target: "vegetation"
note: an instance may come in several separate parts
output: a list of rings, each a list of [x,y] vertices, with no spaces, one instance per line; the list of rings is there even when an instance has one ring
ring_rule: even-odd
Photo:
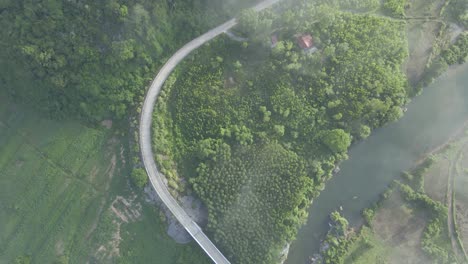
[[[3,88],[8,90],[9,94],[46,112],[57,118],[69,116],[78,117],[90,121],[98,121],[110,116],[117,119],[123,119],[142,102],[146,86],[153,76],[157,68],[176,48],[216,23],[224,20],[228,15],[251,1],[243,0],[233,5],[223,1],[186,0],[182,1],[115,0],[95,1],[72,1],[42,0],[33,2],[6,0],[0,4],[1,47],[0,54],[0,78]]]
[[[340,264],[344,263],[344,258],[349,246],[353,243],[354,234],[349,232],[348,227],[348,221],[338,212],[333,212],[330,216],[331,223],[331,227],[324,242],[326,250],[322,251],[323,263],[326,264]]]
[[[124,264],[147,263],[152,263],[156,259],[158,263],[177,264],[195,263],[204,264],[209,264],[213,262],[210,259],[194,240],[188,244],[177,244],[172,238],[167,235],[167,225],[164,215],[159,208],[152,204],[141,201],[142,207],[141,219],[135,222],[129,223],[123,223],[121,232],[122,238],[120,246],[120,257],[115,259],[115,263]]]
[[[201,49],[173,75],[164,88],[154,115],[154,146],[160,168],[165,170],[173,190],[182,190],[178,174],[186,175],[191,188],[207,205],[209,213],[207,230],[230,260],[237,263],[270,263],[276,261],[280,251],[288,241],[293,239],[306,216],[306,208],[323,187],[325,181],[329,179],[336,164],[347,157],[346,152],[352,141],[367,137],[372,129],[399,118],[402,113],[401,107],[407,100],[406,92],[407,81],[400,68],[408,54],[403,23],[382,17],[337,11],[329,5],[315,5],[304,3],[280,15],[269,12],[257,14],[247,10],[240,15],[241,22],[235,33],[250,40],[239,42],[233,41],[226,37],[218,39]],[[318,52],[307,52],[298,47],[295,35],[299,32],[312,34]],[[280,39],[274,48],[269,48],[270,31]]]
[[[0,96],[0,183],[2,187],[0,213],[0,263],[11,263],[15,258],[18,263],[25,263],[28,258],[33,263],[52,263],[61,258],[68,258],[72,264],[87,257],[90,250],[88,244],[93,224],[100,218],[99,207],[106,197],[107,187],[115,172],[110,170],[112,157],[118,146],[109,142],[113,134],[103,129],[88,128],[73,122],[66,122],[62,124],[40,118],[33,113],[8,102],[4,96]],[[26,253],[29,257],[21,257]]]
[[[210,262],[202,250],[194,243],[187,245],[179,245],[166,235],[166,225],[160,211],[155,206],[148,204],[142,199],[138,199],[132,203],[131,210],[138,209],[138,204],[142,204],[141,218],[125,223],[108,207],[115,197],[133,197],[132,190],[128,188],[129,173],[127,158],[122,138],[116,135],[115,131],[97,127],[93,128],[83,126],[77,122],[58,122],[45,119],[23,106],[14,104],[5,94],[0,92],[0,183],[1,187],[0,198],[0,263],[82,263],[87,261],[102,263],[147,263],[157,258],[163,263],[183,264],[189,259],[201,264]],[[122,240],[118,246],[120,257],[107,253],[113,250],[108,243],[114,243],[113,239],[117,230],[121,234]]]
[[[334,153],[339,153],[343,152],[347,150],[351,143],[351,139],[350,135],[343,130],[341,129],[333,129],[335,130],[326,131],[323,133],[322,138],[323,143]]]
[[[389,263],[385,261],[392,249],[391,247],[387,245],[374,233],[372,229],[364,225],[349,246],[344,259],[344,263],[362,264],[375,263]]]
[[[365,12],[372,11],[377,9],[380,7],[381,1],[379,0],[320,0],[316,3],[321,4],[327,3],[331,6],[338,7],[341,9],[346,10],[352,10],[356,11]]]
[[[331,223],[330,222],[331,227],[322,245],[320,255],[314,257],[321,260],[317,263],[331,264],[356,263],[362,264],[373,263],[385,263],[386,258],[390,249],[376,236],[371,228],[364,226],[357,232],[350,228],[348,226],[347,220],[337,212],[333,212],[330,217]]]
[[[467,0],[451,0],[448,7],[448,13],[447,11],[448,16],[457,23],[465,27],[468,26],[468,10],[467,6],[468,2]]]
[[[441,57],[448,65],[458,64],[462,64],[465,63],[468,56],[468,33],[462,33],[456,41],[451,47],[447,49],[442,52]]]
[[[398,261],[402,253],[392,252],[396,242],[393,237],[390,244],[387,240],[390,235],[395,237],[396,233],[387,233],[391,230],[400,233],[402,229],[397,225],[404,225],[405,221],[417,222],[421,217],[425,222],[422,236],[417,235],[417,241],[411,240],[410,236],[404,238],[406,245],[417,243],[416,247],[410,251],[421,249],[427,257],[427,261],[431,260],[435,263],[455,263],[456,259],[450,241],[447,226],[447,207],[440,202],[432,199],[425,192],[424,178],[437,161],[436,156],[429,155],[424,161],[409,172],[403,172],[401,181],[394,181],[389,187],[371,207],[364,210],[363,215],[365,224],[357,234],[348,229],[344,232],[336,232],[337,219],[341,219],[336,212],[331,215],[332,226],[322,247],[321,257],[324,263],[383,263],[392,262],[391,255],[396,255]],[[415,260],[424,261],[422,256],[418,256],[417,252],[412,252],[413,256],[409,257],[409,261]],[[404,231],[412,233],[416,231],[409,228]],[[391,198],[394,194],[402,198]],[[373,218],[380,213],[379,220]],[[340,220],[339,223],[345,223],[345,220]],[[403,223],[395,224],[401,220]],[[385,232],[379,229],[387,229]],[[408,214],[414,216],[403,216]]]
[[[391,16],[398,17],[404,17],[405,15],[405,9],[407,4],[407,0],[384,0],[383,7],[386,12]]]
[[[293,238],[306,216],[306,208],[324,187],[336,164],[347,158],[346,151],[352,142],[369,136],[371,130],[399,118],[408,99],[406,78],[401,69],[408,54],[404,20],[393,19],[404,16],[405,1],[353,0],[318,0],[314,3],[303,1],[295,2],[280,15],[269,11],[258,14],[249,9],[239,14],[239,25],[234,31],[247,40],[238,42],[223,38],[202,49],[169,79],[159,100],[154,117],[156,160],[173,193],[193,190],[205,203],[209,209],[208,231],[231,260],[240,263],[269,263],[276,260],[279,251]],[[68,1],[41,0],[36,2],[7,0],[0,3],[0,89],[16,100],[27,103],[55,118],[78,118],[95,124],[105,118],[126,120],[137,114],[147,85],[158,68],[172,51],[249,2],[207,0],[155,1],[142,0]],[[7,216],[0,215],[0,261],[72,263],[90,257],[90,250],[111,239],[115,230],[131,230],[122,233],[126,240],[121,249],[121,263],[147,262],[155,256],[169,261],[179,248],[167,241],[167,237],[154,237],[144,231],[152,229],[159,234],[162,221],[141,220],[142,224],[125,222],[103,206],[111,202],[108,192],[114,182],[107,177],[112,168],[102,166],[116,161],[135,186],[143,187],[148,181],[143,169],[136,169],[129,173],[110,142],[114,131],[85,127],[72,121],[62,126],[29,113],[13,116],[7,109],[11,104],[1,102],[0,110],[0,180],[6,191],[0,194],[1,206]],[[428,80],[446,69],[449,64],[466,60],[466,35],[462,35],[454,46],[444,51],[428,70]],[[184,246],[179,262],[184,263],[190,258],[198,263],[207,261],[200,252]],[[448,7],[456,22],[466,23],[466,14],[454,7],[466,4],[466,0],[453,0]],[[132,248],[131,243],[137,235],[153,245],[164,245],[152,252]],[[311,34],[316,49],[302,50],[296,40],[301,35]],[[369,14],[381,8],[395,18],[380,17]],[[412,199],[433,206],[422,196],[413,193]],[[269,39],[273,34],[279,40],[274,46]],[[428,234],[437,235],[437,228],[428,229]],[[135,144],[131,151],[135,157],[139,147]],[[120,180],[120,192],[127,185]],[[188,181],[182,181],[179,174],[186,176]],[[136,156],[131,165],[139,164]]]
[[[134,168],[131,174],[131,179],[134,185],[138,187],[138,188],[142,188],[146,185],[148,181],[148,177],[144,169],[140,168]]]
[[[366,208],[362,211],[362,215],[364,219],[367,226],[372,228],[372,222],[377,212],[381,207],[385,201],[391,197],[395,188],[395,183],[392,183],[385,192],[381,193],[381,194],[378,200],[371,206],[367,208]]]
[[[336,212],[331,215],[331,220],[332,226],[322,247],[321,257],[324,263],[387,263],[388,259],[387,256],[392,249],[386,248],[391,246],[384,241],[378,236],[372,224],[374,215],[378,213],[382,208],[383,202],[391,196],[394,191],[398,191],[412,209],[422,211],[426,214],[427,222],[420,243],[420,248],[436,263],[453,263],[456,261],[451,246],[446,225],[447,217],[447,208],[439,202],[433,200],[423,193],[415,191],[409,186],[400,182],[396,181],[381,197],[377,203],[371,208],[364,210],[364,215],[367,225],[362,227],[360,231],[356,234],[347,228],[346,219],[342,220]],[[387,219],[388,222],[399,221],[402,219]],[[390,207],[395,208],[395,204]]]
[[[263,146],[240,146],[232,150],[227,144],[219,142],[214,148],[214,154],[197,168],[198,176],[192,180],[194,190],[205,200],[208,207],[210,218],[208,229],[213,232],[215,241],[227,248],[232,252],[228,257],[237,260],[242,263],[246,260],[251,260],[257,263],[273,263],[282,245],[295,237],[299,225],[303,223],[313,186],[313,181],[306,174],[303,162],[295,153],[285,149],[280,145],[273,143]],[[247,243],[254,240],[256,243]]]
[[[410,187],[404,184],[398,183],[399,189],[406,201],[415,204],[418,208],[422,208],[429,211],[432,215],[429,223],[426,227],[421,241],[422,249],[434,259],[441,263],[452,263],[456,261],[452,251],[448,236],[447,225],[446,227],[447,217],[447,208],[439,202],[433,200],[424,193],[416,192]]]
[[[440,24],[439,26],[437,39],[434,43],[431,55],[428,60],[425,68],[426,68],[419,83],[416,88],[416,92],[420,92],[422,88],[432,83],[434,80],[445,72],[450,65],[461,64],[465,62],[468,55],[467,33],[463,32],[458,36],[456,41],[453,45],[449,45],[450,43],[445,35],[448,29],[447,22],[453,23],[459,27],[467,27],[467,10],[468,0],[452,0],[450,1],[445,1],[440,10],[440,15],[446,22]]]
[[[2,185],[0,211],[0,263],[74,263],[86,261],[105,263],[144,263],[156,259],[164,263],[187,263],[188,259],[201,263],[210,263],[198,245],[178,245],[165,234],[165,223],[160,220],[159,211],[148,206],[143,207],[142,215],[158,216],[156,220],[150,217],[124,224],[108,207],[115,196],[129,196],[127,180],[132,178],[118,176],[131,175],[126,166],[132,167],[125,159],[120,136],[126,128],[119,131],[86,126],[72,121],[54,122],[10,102],[20,101],[54,118],[81,119],[94,124],[106,118],[127,120],[130,115],[134,115],[143,99],[145,88],[158,68],[171,52],[206,29],[224,20],[250,1],[236,1],[235,5],[226,1],[128,1],[124,0],[88,1],[6,1],[0,2],[0,25],[3,29],[0,34],[0,181]],[[103,245],[113,238],[118,231],[124,238],[119,247],[121,258],[105,254],[113,249]],[[133,174],[136,184],[141,186],[146,179],[137,169]],[[142,243],[136,252],[134,243]]]

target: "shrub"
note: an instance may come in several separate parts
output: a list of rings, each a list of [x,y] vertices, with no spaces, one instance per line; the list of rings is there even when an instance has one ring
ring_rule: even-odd
[[[147,183],[148,182],[148,178],[146,173],[144,169],[140,168],[136,168],[135,170],[134,168],[131,174],[131,180],[133,184],[139,188],[143,188]]]

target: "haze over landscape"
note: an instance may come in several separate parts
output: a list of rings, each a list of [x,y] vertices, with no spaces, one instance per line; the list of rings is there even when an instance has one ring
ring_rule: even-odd
[[[0,263],[286,263],[290,264],[347,263],[468,263],[468,70],[466,62],[468,54],[468,0],[106,0],[102,1],[0,0],[0,182]]]

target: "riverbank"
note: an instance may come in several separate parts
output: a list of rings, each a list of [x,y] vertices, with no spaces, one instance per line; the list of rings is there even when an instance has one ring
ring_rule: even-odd
[[[406,53],[406,41],[403,35],[404,25],[395,19],[360,15],[347,12],[336,12],[337,22],[321,21],[320,27],[312,23],[307,26],[309,31],[329,39],[318,45],[320,52],[308,54],[293,44],[298,37],[293,25],[277,30],[281,40],[277,47],[271,49],[259,44],[257,36],[248,43],[239,43],[223,38],[200,50],[195,56],[171,81],[177,89],[162,94],[155,115],[154,130],[158,131],[154,139],[156,158],[161,171],[166,170],[170,188],[181,193],[185,188],[178,183],[186,182],[207,205],[209,212],[208,232],[235,258],[267,261],[259,255],[266,254],[273,259],[285,241],[294,238],[297,229],[305,217],[305,205],[321,191],[329,178],[334,165],[348,157],[345,153],[352,139],[365,139],[372,129],[400,117],[406,100],[406,80],[400,69]],[[367,64],[369,54],[378,54],[383,65]],[[377,34],[359,34],[358,42],[352,31],[369,30]],[[278,169],[284,169],[283,162],[294,165],[279,173],[289,177],[277,176]],[[330,35],[316,33],[327,27],[333,27]],[[253,54],[261,54],[260,63],[249,58]],[[256,19],[274,19],[273,13]],[[283,186],[281,197],[273,189]],[[309,169],[304,173],[297,164],[302,164]],[[378,25],[378,29],[365,29],[367,25]],[[283,240],[269,238],[274,233]],[[392,44],[387,48],[382,48],[382,43]],[[341,47],[347,56],[339,55]],[[253,33],[240,30],[245,36]],[[226,53],[226,46],[235,51]],[[363,67],[348,67],[357,63]],[[270,159],[263,158],[267,151]],[[343,69],[360,69],[354,72]],[[227,232],[234,227],[237,232]],[[277,167],[272,174],[270,167]],[[295,202],[283,204],[284,200]],[[255,73],[254,68],[262,69]],[[374,82],[367,82],[370,77]]]
[[[409,170],[427,153],[434,151],[443,144],[460,129],[468,117],[468,107],[465,103],[468,97],[464,84],[468,82],[468,64],[453,68],[433,84],[428,87],[408,105],[408,111],[402,119],[381,129],[376,130],[368,139],[353,146],[349,153],[349,160],[345,161],[340,165],[341,171],[328,182],[325,189],[310,208],[308,222],[299,232],[297,240],[293,242],[287,262],[293,264],[306,262],[309,256],[319,251],[320,240],[324,238],[328,225],[328,214],[342,206],[344,215],[350,222],[351,226],[356,226],[362,222],[361,210],[372,205],[393,180],[400,175],[401,171]]]
[[[454,175],[468,183],[468,172],[453,171],[468,166],[468,162],[460,164],[462,152],[468,153],[468,122],[465,122],[462,128],[458,129],[447,141],[425,153],[423,158],[416,160],[411,170],[403,173],[401,178],[390,186],[370,208],[365,209],[363,213],[365,224],[352,227],[354,232],[346,232],[350,235],[339,235],[334,232],[336,221],[330,221],[331,229],[328,233],[320,248],[320,254],[311,257],[311,263],[321,263],[326,260],[336,263],[372,263],[380,261],[387,261],[391,263],[400,263],[404,260],[410,263],[432,263],[436,258],[442,263],[454,262],[463,263],[467,261],[463,247],[464,233],[466,229],[465,206],[457,207],[464,212],[459,214],[450,211],[450,207],[457,208],[453,203],[455,195],[450,194],[449,187]],[[451,230],[450,225],[452,221],[462,223],[462,227]],[[461,188],[464,203],[467,195],[465,188]]]

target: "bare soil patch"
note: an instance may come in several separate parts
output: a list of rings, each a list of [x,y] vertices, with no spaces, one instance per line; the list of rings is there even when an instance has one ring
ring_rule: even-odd
[[[145,200],[146,202],[153,203],[159,206],[162,210],[164,212],[163,219],[167,221],[167,234],[176,242],[180,244],[184,244],[188,243],[193,240],[190,235],[185,229],[177,220],[165,205],[163,204],[158,195],[153,188],[149,185],[147,185],[144,190],[146,195]]]
[[[94,166],[91,171],[90,174],[90,181],[93,182],[94,182],[95,179],[99,171],[98,167],[96,166]]]
[[[110,164],[105,173],[108,175],[109,179],[108,184],[106,186],[106,190],[108,190],[110,186],[109,187],[110,182],[114,176],[116,167],[117,158],[116,154],[114,154],[111,159],[110,162]]]
[[[449,172],[450,162],[445,156],[441,156],[436,163],[432,165],[432,166],[424,176],[424,188],[428,196],[434,200],[438,201],[445,204],[447,186],[448,180],[447,182]]]
[[[102,126],[108,129],[111,129],[113,124],[113,121],[111,120],[103,120],[101,123]]]
[[[406,64],[406,72],[410,83],[414,84],[418,82],[421,78],[424,71],[429,58],[432,52],[433,43],[435,42],[438,28],[439,28],[439,23],[430,21],[426,22],[418,21],[411,21],[408,26],[408,31],[407,35],[409,44],[409,55],[410,55]]]
[[[62,239],[60,239],[60,241],[59,239],[55,245],[55,252],[57,256],[59,256],[63,255],[64,251],[64,243]]]
[[[406,206],[405,202],[396,190],[389,199],[385,201],[383,205],[378,211],[373,221],[372,226],[375,233],[383,242],[393,249],[389,254],[389,262],[397,264],[406,263],[431,263],[421,250],[421,237],[426,225],[426,219],[423,215]]]
[[[111,204],[109,209],[115,217],[113,224],[115,228],[111,239],[104,244],[100,245],[96,251],[95,256],[99,261],[99,263],[105,263],[109,262],[112,263],[112,259],[120,255],[120,241],[122,240],[121,235],[121,225],[125,223],[129,223],[137,221],[141,218],[142,207],[140,203],[136,201],[137,195],[134,194],[129,197],[117,196]]]
[[[409,58],[405,66],[405,70],[409,79],[410,83],[415,84],[420,80],[426,68],[426,65],[432,53],[434,45],[439,34],[441,23],[437,19],[440,15],[441,8],[446,0],[409,0],[410,8],[406,12],[408,26],[407,34],[409,45]]]
[[[95,257],[98,261],[98,263],[114,263],[113,259],[119,256],[120,256],[120,251],[119,246],[122,239],[120,234],[121,226],[122,222],[114,221],[116,228],[111,240],[109,241],[104,245],[100,245],[96,251],[95,253]]]
[[[112,203],[110,208],[114,213],[121,221],[126,223],[133,222],[137,221],[140,217],[141,215],[141,211],[142,207],[140,203],[136,202],[135,201],[135,200],[137,196],[135,195],[127,199],[121,196],[117,196],[115,200]]]
[[[162,204],[159,197],[152,187],[148,185],[144,190],[146,195],[145,199],[147,202],[157,204],[164,211],[165,219],[168,223],[167,234],[172,238],[178,243],[183,244],[189,243],[193,239],[190,235],[185,229],[177,220],[167,208],[167,207]],[[201,226],[205,226],[207,223],[208,213],[207,209],[201,201],[193,196],[183,196],[178,199],[179,204],[183,207],[186,213],[190,216],[192,220],[199,224]]]
[[[112,149],[119,143],[118,139],[114,137],[108,141],[108,155],[112,155],[109,166],[106,169],[104,173],[107,174],[108,180],[105,185],[104,192],[106,192],[109,190],[111,182],[115,174],[116,167],[117,163],[117,158],[116,154],[112,152]],[[98,224],[99,220],[102,215],[107,198],[103,197],[100,202],[98,210],[98,216],[93,223],[89,229],[86,233],[86,237],[89,238],[96,228]],[[94,182],[101,171],[102,170],[95,165],[91,170],[89,176],[90,182]],[[121,155],[123,158],[123,148],[121,145]]]

